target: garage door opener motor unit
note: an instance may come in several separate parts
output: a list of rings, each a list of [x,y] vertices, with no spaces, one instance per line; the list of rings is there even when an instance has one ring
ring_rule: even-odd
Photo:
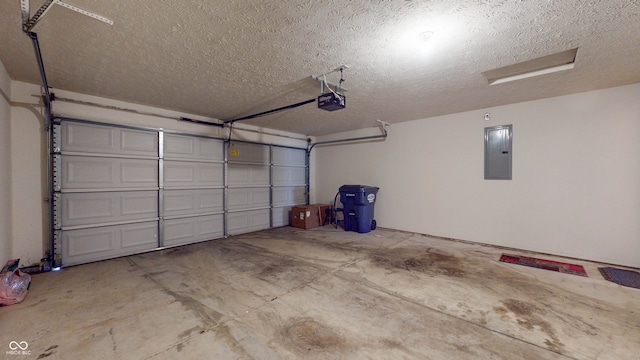
[[[349,67],[346,65],[342,65],[329,72],[313,78],[321,83],[321,95],[317,99],[318,108],[324,110],[333,111],[346,108],[346,96],[341,92],[347,89],[342,88],[342,84],[345,80],[342,73]],[[336,84],[332,84],[326,80],[326,75],[333,72],[337,72],[340,71],[340,81]],[[331,89],[331,85],[335,86],[335,90]],[[325,92],[325,88],[329,90],[329,92]]]
[[[346,99],[344,95],[334,92],[323,94],[317,98],[318,104],[318,108],[323,110],[332,111],[346,108]]]
[[[352,231],[360,233],[366,233],[376,229],[376,222],[374,218],[374,207],[377,193],[380,188],[363,185],[342,185],[334,200],[334,207],[336,213],[339,211],[343,212],[344,228],[347,231]],[[342,209],[336,208],[336,200],[340,195],[340,201],[343,205]],[[337,229],[338,222],[337,218],[334,213],[334,225]]]

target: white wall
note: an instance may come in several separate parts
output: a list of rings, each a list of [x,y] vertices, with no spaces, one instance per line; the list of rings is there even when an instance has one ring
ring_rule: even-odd
[[[11,95],[11,81],[2,63],[0,61],[0,267],[11,257],[11,163],[10,159],[11,141],[10,133],[11,129],[10,123],[11,111],[10,101]]]
[[[37,263],[43,257],[46,234],[46,205],[47,189],[46,184],[47,178],[46,166],[47,162],[46,134],[43,130],[43,122],[42,109],[39,98],[33,95],[38,95],[41,87],[12,81],[11,92],[12,107],[11,112],[11,185],[12,200],[11,204],[12,222],[12,258],[21,258],[21,265],[27,266]]]
[[[11,246],[11,257],[21,257],[21,265],[28,265],[38,262],[48,249],[48,205],[45,200],[48,195],[47,160],[47,135],[43,130],[42,118],[39,114],[40,106],[36,107],[37,111],[19,102],[38,103],[38,98],[33,96],[39,94],[40,87],[36,85],[13,81],[11,83],[12,103],[16,105],[11,108],[11,193],[14,201],[11,207],[12,220],[5,219],[5,209],[0,210],[0,226],[3,220],[12,225],[12,242],[8,245],[0,242],[0,246]],[[120,124],[126,124],[213,136],[228,136],[227,129],[184,122],[151,115],[142,115],[123,111],[56,100],[53,104],[53,110],[56,115]],[[302,135],[273,130],[262,129],[242,124],[234,126],[233,139],[306,148],[306,138]],[[181,113],[145,106],[53,89],[57,97],[101,104],[106,106],[129,109],[172,117],[185,117],[202,120],[213,120],[194,115]],[[0,176],[0,200],[5,188]],[[238,128],[243,128],[254,131],[242,131]],[[284,136],[270,135],[265,132]]]
[[[640,267],[640,84],[632,85],[395,124],[389,127],[389,136],[386,141],[315,148],[316,164],[317,200],[330,203],[342,184],[362,184],[380,187],[374,214],[379,226],[477,242],[630,266]],[[483,180],[483,127],[513,123],[513,181]],[[376,128],[323,137],[317,140],[377,134]],[[491,121],[483,121],[485,111],[491,113]]]

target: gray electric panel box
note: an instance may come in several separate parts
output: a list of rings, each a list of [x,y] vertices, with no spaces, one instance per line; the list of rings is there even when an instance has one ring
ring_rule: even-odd
[[[512,180],[512,125],[503,125],[485,128],[484,141],[484,176],[485,180]]]

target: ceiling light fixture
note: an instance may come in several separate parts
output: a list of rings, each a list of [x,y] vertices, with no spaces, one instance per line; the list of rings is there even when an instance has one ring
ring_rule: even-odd
[[[419,34],[420,41],[421,40],[425,43],[426,43],[430,40],[434,33],[431,31],[425,31]]]
[[[538,58],[500,68],[484,72],[483,74],[487,80],[489,85],[494,85],[547,74],[572,69],[574,68],[578,48],[572,49]]]

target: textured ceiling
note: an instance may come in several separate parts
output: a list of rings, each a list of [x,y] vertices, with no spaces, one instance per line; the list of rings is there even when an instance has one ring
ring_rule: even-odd
[[[320,110],[313,104],[243,122],[308,135],[321,135],[377,125],[375,119],[392,123],[560,95],[640,82],[640,2],[628,0],[539,0],[531,1],[501,0],[368,1],[332,0],[274,0],[194,1],[172,0],[137,1],[123,0],[71,0],[67,2],[114,20],[112,26],[55,5],[33,30],[37,31],[50,87],[223,119],[231,119],[315,98],[320,94],[320,84],[310,78],[347,63],[344,86],[347,90],[347,109],[331,112]],[[31,41],[21,30],[20,0],[0,1],[0,59],[13,80],[41,83]],[[578,47],[575,69],[489,87],[481,72]],[[419,35],[426,30],[434,33],[428,43],[421,43]],[[31,14],[45,1],[31,0]],[[336,83],[340,74],[332,73],[326,79]]]

